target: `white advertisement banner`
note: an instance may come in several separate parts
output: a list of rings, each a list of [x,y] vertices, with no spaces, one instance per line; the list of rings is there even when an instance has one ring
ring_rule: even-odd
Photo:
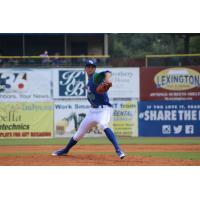
[[[53,98],[57,99],[82,98],[86,98],[86,75],[84,71],[84,69],[74,68],[75,69],[70,69],[66,68],[68,69],[57,69],[53,70]]]
[[[63,101],[55,102],[54,107],[54,131],[55,137],[72,137],[76,132],[80,124],[85,117],[87,113],[90,108],[90,103],[86,100],[81,100],[77,101],[69,100],[65,102]],[[113,129],[116,135],[127,136],[133,136],[138,137],[138,113],[137,100],[134,101],[116,101],[112,102],[113,107],[113,111],[109,125],[109,127]],[[97,127],[92,128],[90,132],[85,136],[105,136],[103,131],[97,124]]]
[[[112,73],[112,81],[113,85],[110,89],[108,93],[111,98],[128,98],[139,99],[140,97],[139,93],[140,95],[139,80],[139,68],[111,68],[107,70],[110,70]]]
[[[55,137],[72,137],[72,135],[74,135],[83,119],[84,119],[87,113],[91,106],[87,100],[76,101],[70,100],[71,101],[61,102],[55,102],[54,107],[54,131]],[[92,129],[86,136],[101,136],[102,134],[102,130],[97,126]]]
[[[47,69],[17,69],[12,68],[14,69],[1,69],[0,74],[0,102],[32,102],[47,101],[51,101],[52,97],[51,92],[51,70]]]
[[[53,72],[53,98],[58,99],[85,98],[86,100],[87,94],[86,87],[87,81],[87,77],[84,71],[84,68],[76,68],[70,69],[72,68],[68,69],[55,69]],[[139,68],[97,68],[97,72],[105,71],[108,70],[112,72],[112,79],[113,85],[110,89],[108,93],[110,98],[125,98],[138,99],[140,98],[139,91],[140,91],[139,84]]]

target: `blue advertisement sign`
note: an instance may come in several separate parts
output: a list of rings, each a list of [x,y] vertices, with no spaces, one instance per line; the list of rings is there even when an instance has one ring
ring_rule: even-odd
[[[143,101],[138,103],[139,115],[139,136],[156,137],[187,137],[200,136],[200,101]]]
[[[59,97],[85,97],[86,95],[85,84],[86,86],[86,79],[85,74],[83,70],[60,70],[59,73]]]

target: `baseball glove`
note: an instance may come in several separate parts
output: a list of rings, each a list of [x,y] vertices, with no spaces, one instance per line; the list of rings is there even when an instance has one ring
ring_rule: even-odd
[[[102,94],[106,92],[110,89],[111,86],[112,88],[112,83],[110,82],[103,82],[97,86],[96,91],[98,94]]]

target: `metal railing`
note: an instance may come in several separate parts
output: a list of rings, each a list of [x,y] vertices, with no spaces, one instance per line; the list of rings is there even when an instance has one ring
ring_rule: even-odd
[[[98,65],[106,65],[108,62],[109,55],[89,55],[73,56],[69,55],[71,56],[0,56],[0,67],[42,67],[59,67],[78,66],[84,66],[85,63],[87,59],[95,59]]]
[[[163,67],[174,67],[189,66],[187,67],[196,66],[200,66],[200,54],[168,54],[164,55],[146,55],[145,62],[145,66],[148,67]]]

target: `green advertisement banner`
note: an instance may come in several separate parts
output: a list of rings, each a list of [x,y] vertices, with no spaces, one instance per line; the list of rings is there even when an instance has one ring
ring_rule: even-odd
[[[38,102],[38,103],[23,102],[21,103],[0,103],[0,138],[33,138],[37,137],[48,138],[53,136],[53,103],[49,102],[42,103]]]

